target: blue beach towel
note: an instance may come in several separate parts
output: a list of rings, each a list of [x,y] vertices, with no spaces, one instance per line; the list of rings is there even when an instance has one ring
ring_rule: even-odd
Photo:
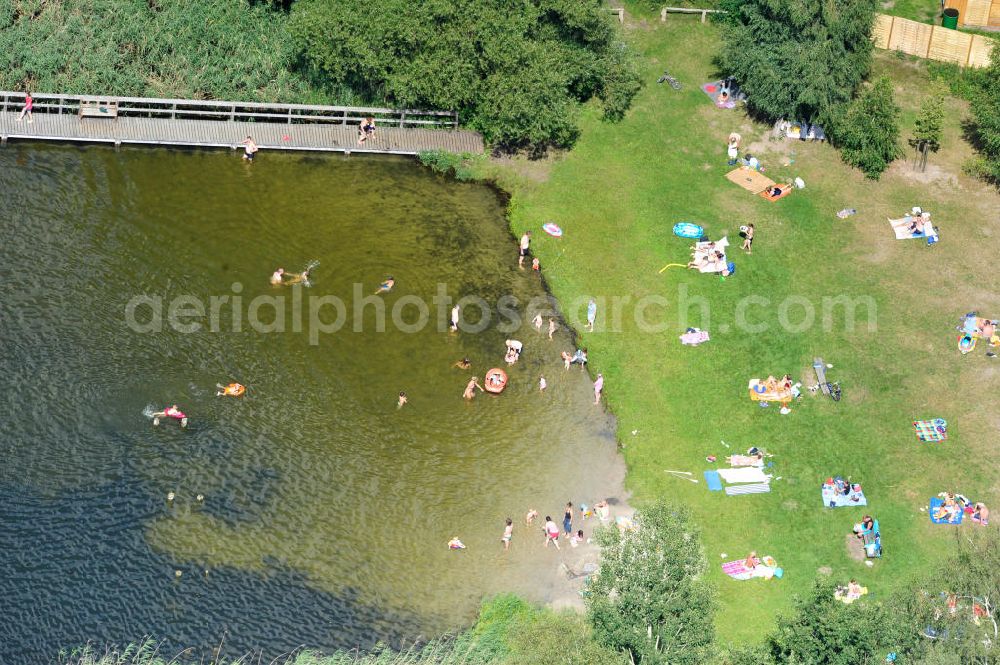
[[[944,504],[944,500],[938,497],[932,497],[930,501],[929,515],[932,522],[936,524],[952,524],[956,525],[961,524],[964,515],[964,511],[960,508],[958,508],[956,516],[952,522],[947,519],[935,519],[934,514]]]
[[[718,472],[713,470],[707,470],[703,473],[708,489],[711,491],[721,491],[723,488],[721,478]]]

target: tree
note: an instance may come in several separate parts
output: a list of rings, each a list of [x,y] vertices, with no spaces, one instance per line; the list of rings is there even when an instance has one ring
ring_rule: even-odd
[[[606,118],[619,119],[640,87],[635,55],[618,37],[611,17],[599,0],[529,0],[514,3],[503,0],[298,0],[292,7],[290,27],[305,70],[314,81],[326,87],[350,89],[359,97],[381,105],[458,109],[463,123],[480,130],[493,145],[505,148],[572,144],[577,135],[576,115],[582,102],[597,97],[604,101]]]
[[[775,663],[808,663],[812,665],[858,665],[884,663],[889,652],[909,653],[919,645],[920,638],[917,625],[907,613],[899,611],[894,602],[880,603],[865,598],[849,606],[834,598],[835,583],[828,579],[819,579],[807,596],[796,600],[794,615],[779,619],[777,629],[767,641]]]
[[[714,595],[703,576],[707,565],[697,528],[692,524],[689,509],[662,501],[636,512],[636,530],[621,532],[611,528],[598,531],[597,538],[602,547],[602,561],[599,573],[592,581],[588,598],[588,610],[597,640],[608,647],[626,652],[635,664],[654,665],[694,665],[708,660],[714,639]]]
[[[971,100],[971,107],[974,118],[974,137],[976,146],[980,153],[980,158],[974,162],[971,171],[985,179],[1000,183],[1000,46],[992,49],[990,65],[982,76],[976,78],[979,84]]]
[[[873,85],[862,91],[835,125],[835,137],[845,162],[862,170],[868,178],[878,179],[892,161],[900,156],[898,119],[900,110],[894,102],[892,84],[888,77],[881,77]]]
[[[784,118],[829,124],[837,113],[837,109],[850,101],[870,70],[872,46],[870,37],[879,0],[727,0],[719,5],[729,12],[724,15],[723,42],[719,63],[724,73],[734,77],[748,95],[747,104],[750,111],[770,121]]]
[[[935,152],[939,149],[944,120],[944,89],[939,83],[924,103],[916,119],[913,132],[908,142],[917,152],[921,165],[921,171],[925,170],[928,152]]]

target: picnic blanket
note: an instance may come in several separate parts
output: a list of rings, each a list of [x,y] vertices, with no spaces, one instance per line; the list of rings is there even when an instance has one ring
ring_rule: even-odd
[[[728,576],[739,581],[743,581],[755,578],[771,579],[776,576],[781,577],[780,569],[775,566],[769,566],[763,563],[758,564],[755,568],[751,569],[747,567],[744,560],[733,560],[722,563],[722,570]]]
[[[759,194],[768,188],[774,186],[775,182],[766,176],[759,172],[749,168],[740,166],[726,174],[726,178],[754,194]]]
[[[769,194],[767,190],[760,192],[761,197],[769,201],[776,201],[790,194],[793,188],[791,183],[780,184],[780,193],[776,196]]]
[[[746,483],[766,483],[770,477],[765,475],[761,468],[753,466],[748,467],[730,468],[719,469],[717,473],[727,484]]]
[[[935,442],[942,441],[947,439],[947,424],[945,420],[940,418],[929,420],[917,420],[913,422],[918,439],[927,442]]]
[[[928,514],[932,523],[939,524],[961,524],[964,514],[963,506],[957,505],[954,506],[954,510],[950,519],[945,515],[938,519],[935,518],[935,513],[945,504],[944,500],[939,497],[934,497],[930,499]]]
[[[736,84],[731,83],[729,88],[730,92],[729,98],[725,102],[720,102],[719,95],[724,86],[725,80],[718,80],[705,83],[701,85],[701,89],[712,101],[718,108],[731,109],[735,107],[737,103],[746,99],[746,94]]]
[[[706,273],[716,273],[721,272],[727,268],[728,263],[725,252],[726,249],[729,245],[727,235],[713,243],[709,241],[700,241],[695,243],[695,247],[692,257],[692,261],[698,265],[699,272]],[[717,251],[722,253],[722,258],[710,258]]]
[[[713,470],[705,470],[703,474],[707,486],[710,491],[721,491],[723,488],[719,473]]]
[[[983,327],[989,324],[997,325],[997,320],[976,316],[978,315],[970,314],[963,317],[960,329],[963,333],[974,336],[981,336]]]
[[[785,403],[789,402],[794,398],[791,389],[778,391],[766,389],[765,382],[759,379],[751,379],[748,386],[750,397],[753,401],[765,402],[776,401]]]
[[[929,245],[934,244],[938,238],[937,233],[929,219],[924,221],[923,226],[923,232],[915,232],[910,229],[913,222],[913,217],[906,216],[898,219],[889,219],[890,224],[897,240],[920,238],[926,238]]]
[[[725,487],[725,492],[727,496],[734,496],[747,494],[768,493],[770,492],[770,486],[768,482],[761,482],[763,483],[744,484],[730,485]]]
[[[702,343],[709,341],[709,332],[694,328],[679,336],[682,345],[687,345],[696,346]]]
[[[850,492],[847,495],[837,491],[834,485],[823,483],[821,490],[823,505],[826,507],[840,507],[863,506],[867,506],[867,501],[860,486],[852,485]]]

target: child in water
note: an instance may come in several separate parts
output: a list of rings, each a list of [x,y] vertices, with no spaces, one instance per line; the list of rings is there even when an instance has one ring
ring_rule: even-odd
[[[400,408],[408,402],[408,399],[406,393],[400,390],[398,397],[398,403],[397,408]]]
[[[512,519],[509,517],[506,519],[504,533],[501,539],[503,543],[505,551],[509,550],[510,543],[512,538],[512,534],[513,526]]]
[[[390,275],[386,280],[381,283],[379,289],[375,293],[375,295],[390,291],[394,285],[394,278]]]
[[[466,547],[459,538],[455,535],[448,543],[449,549],[454,550],[462,550],[466,549]]]
[[[270,278],[270,283],[273,285],[279,285],[283,282],[284,269],[279,267],[275,271]]]

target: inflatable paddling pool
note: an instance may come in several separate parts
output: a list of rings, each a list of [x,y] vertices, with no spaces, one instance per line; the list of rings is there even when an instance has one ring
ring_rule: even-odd
[[[546,233],[552,236],[557,238],[562,237],[563,233],[562,229],[557,225],[551,222],[550,222],[543,225],[542,228]]]
[[[498,394],[502,392],[507,384],[508,378],[505,372],[499,368],[492,368],[485,374],[484,387],[487,392]]]
[[[704,233],[703,227],[689,222],[681,222],[673,225],[673,233],[677,236],[684,238],[695,239],[700,239]]]
[[[964,334],[959,336],[958,341],[958,349],[963,355],[973,351],[977,343],[977,339],[974,335]]]

